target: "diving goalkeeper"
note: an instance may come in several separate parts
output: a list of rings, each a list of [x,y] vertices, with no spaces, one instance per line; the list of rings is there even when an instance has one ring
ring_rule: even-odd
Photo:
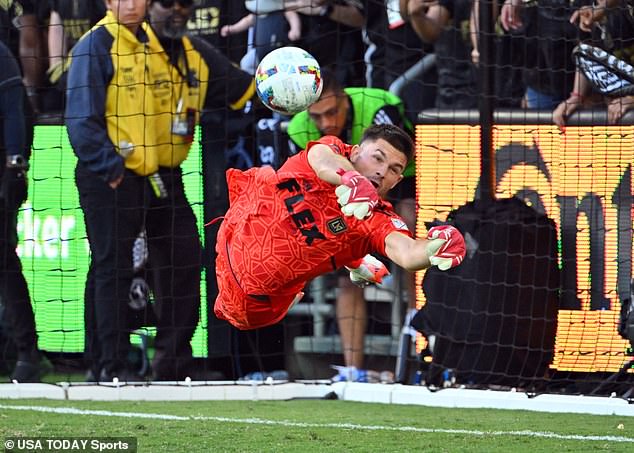
[[[227,174],[230,206],[218,231],[216,267],[219,292],[214,308],[216,316],[243,330],[263,327],[279,322],[293,304],[303,297],[302,290],[307,282],[320,275],[347,266],[352,281],[361,285],[379,282],[388,272],[384,265],[369,254],[376,253],[385,256],[403,268],[413,272],[436,264],[443,271],[460,264],[465,254],[464,238],[452,225],[431,228],[426,239],[414,240],[403,221],[383,198],[403,177],[402,173],[413,153],[414,144],[408,134],[392,124],[371,125],[365,132],[359,145],[348,145],[331,135],[309,143],[303,151],[290,158],[277,172],[269,167],[252,168],[246,171],[228,169]]]

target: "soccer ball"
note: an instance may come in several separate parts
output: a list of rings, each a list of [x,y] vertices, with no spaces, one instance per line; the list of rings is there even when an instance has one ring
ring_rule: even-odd
[[[300,48],[288,46],[276,49],[267,54],[262,60],[258,66],[255,74],[256,90],[264,105],[273,111],[286,115],[292,115],[302,111],[319,99],[323,86],[319,64],[311,54]]]

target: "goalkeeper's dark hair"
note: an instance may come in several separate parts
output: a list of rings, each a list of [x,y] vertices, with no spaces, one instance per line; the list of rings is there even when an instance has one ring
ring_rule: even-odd
[[[375,141],[379,139],[383,139],[398,150],[402,152],[406,157],[408,162],[412,159],[414,152],[414,144],[409,134],[399,127],[392,124],[373,124],[365,130],[360,142],[369,141]]]

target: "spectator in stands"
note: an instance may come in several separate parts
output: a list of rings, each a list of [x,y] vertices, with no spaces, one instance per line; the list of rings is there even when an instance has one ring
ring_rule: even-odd
[[[599,0],[595,5],[581,7],[571,15],[570,22],[578,25],[583,32],[592,33],[599,36],[597,40],[599,47],[630,64],[634,64],[634,18],[631,8],[627,8],[627,2],[620,0]],[[566,118],[581,107],[607,103],[608,123],[615,124],[629,110],[634,109],[634,96],[611,97],[603,100],[594,93],[591,84],[578,68],[576,68],[573,88],[568,98],[560,103],[553,113],[553,121],[560,129],[564,127]]]
[[[476,85],[477,81],[475,67],[471,59],[471,49],[470,34],[464,31],[469,29],[471,6],[471,0],[400,0],[401,13],[405,19],[410,21],[415,31],[424,42],[433,43],[436,56],[436,64],[438,76],[438,84],[436,100],[436,107],[450,109],[467,109],[477,107],[478,103]]]
[[[15,25],[14,20],[22,14],[22,6],[15,1],[11,1],[7,2],[0,3],[0,40],[8,47],[12,54],[18,56],[19,54],[19,32]]]
[[[413,142],[407,133],[392,124],[371,125],[356,145],[346,144],[336,137],[329,136],[310,142],[305,150],[287,160],[276,173],[271,167],[257,167],[243,172],[231,169],[227,173],[231,204],[218,232],[216,264],[219,292],[214,308],[216,315],[241,329],[253,329],[277,323],[284,317],[291,306],[303,297],[302,289],[309,280],[345,265],[351,270],[350,277],[359,283],[376,283],[386,272],[385,266],[367,253],[378,253],[411,271],[437,264],[443,271],[459,264],[465,254],[464,240],[455,228],[447,226],[431,229],[427,240],[414,240],[403,222],[383,198],[403,177],[402,173],[413,153]]]
[[[245,6],[250,12],[235,23],[225,25],[220,29],[221,36],[225,37],[235,34],[242,33],[250,29],[253,29],[253,47],[255,58],[252,64],[255,69],[265,55],[276,48],[295,42],[301,37],[301,20],[299,14],[294,11],[284,11],[283,5],[273,1],[271,6],[262,1],[256,2],[252,1],[245,1]],[[266,5],[271,7],[263,9]]]
[[[523,28],[525,32],[525,49],[532,49],[525,53],[524,80],[526,87],[524,103],[527,108],[552,110],[565,99],[572,89],[574,76],[574,63],[571,56],[574,46],[584,36],[579,34],[577,29],[569,22],[572,12],[581,5],[590,3],[589,0],[538,0],[536,6],[529,7],[532,14],[522,15],[527,5],[521,0],[506,0],[501,10],[500,21],[504,30],[517,30]]]
[[[181,164],[186,158],[193,140],[194,128],[202,108],[221,108],[228,104],[239,110],[255,91],[252,78],[232,65],[230,61],[202,40],[184,36],[193,0],[152,0],[148,6],[146,0],[107,0],[108,14],[73,48],[67,86],[66,122],[71,143],[78,158],[76,177],[90,248],[95,287],[95,313],[101,350],[99,380],[106,381],[116,377],[122,380],[137,379],[127,368],[126,358],[129,350],[128,293],[132,278],[132,245],[145,226],[153,278],[150,283],[155,296],[157,320],[156,352],[152,364],[154,380],[173,380],[196,376],[192,367],[191,339],[199,317],[200,295],[201,249],[194,213],[185,196]],[[150,24],[143,22],[147,12]]]
[[[49,63],[47,71],[48,81],[52,87],[43,100],[46,104],[43,110],[50,111],[63,109],[66,74],[68,62],[67,58],[70,50],[80,38],[96,24],[106,13],[104,0],[86,0],[79,2],[75,0],[50,0],[50,13],[48,29],[48,49]]]
[[[0,169],[1,181],[0,198],[0,221],[2,225],[2,235],[0,239],[0,294],[10,332],[18,350],[17,361],[10,378],[19,382],[39,382],[46,368],[43,362],[43,357],[38,350],[35,321],[28,288],[16,250],[18,240],[17,233],[17,224],[18,210],[27,197],[27,174],[33,136],[33,116],[28,102],[17,62],[7,47],[0,40],[0,157],[3,163]]]
[[[188,35],[201,38],[221,52],[230,60],[237,63],[244,57],[247,51],[247,36],[223,36],[221,32],[222,28],[237,21],[248,13],[244,2],[232,0],[197,0],[193,6],[193,13],[187,25]],[[247,151],[250,147],[241,145],[251,140],[250,128],[252,121],[252,114],[251,103],[247,102],[245,109],[235,110],[228,106],[223,109],[216,108],[203,112],[200,123],[201,127],[201,144],[204,154],[217,156],[224,151],[225,155],[235,150],[238,155],[247,156],[252,162],[251,153]],[[215,191],[214,211],[219,215],[227,209],[226,191],[224,187],[220,192]],[[222,158],[208,160],[207,172],[216,172],[221,180],[226,169]],[[245,70],[254,69],[251,62],[250,67],[240,66]],[[211,202],[208,198],[208,209]]]
[[[344,86],[362,86],[365,82],[363,57],[364,49],[361,30],[365,24],[366,18],[365,3],[358,0],[284,0],[284,5],[287,11],[296,11],[302,15],[302,37],[298,46],[303,48],[316,58],[322,68],[328,67],[334,69],[337,80]]]
[[[500,27],[495,27],[495,34],[493,38],[494,78],[494,102],[497,107],[519,108],[523,106],[523,101],[526,89],[523,79],[523,74],[525,66],[525,55],[527,51],[525,43],[525,27],[515,29],[505,30]],[[478,30],[479,26],[480,0],[474,0],[472,8],[471,23],[470,27],[472,47],[472,61],[478,67],[480,59],[479,48],[480,34]],[[504,0],[496,0],[491,4],[492,20],[497,20]]]
[[[39,91],[43,84],[45,69],[45,49],[44,40],[41,32],[43,28],[41,19],[45,9],[46,2],[38,2],[34,0],[8,0],[0,3],[0,38],[9,48],[13,55],[18,56],[24,84],[28,98],[35,113],[39,113]]]
[[[220,31],[224,25],[233,23],[237,21],[248,13],[243,2],[232,0],[198,0],[194,2],[192,15],[188,23],[188,34],[191,36],[196,36],[203,39],[227,56],[231,61],[238,62],[246,54],[247,40],[247,36],[231,36],[225,37],[221,36]]]
[[[324,84],[320,98],[305,111],[299,113],[292,118],[288,125],[287,131],[290,138],[291,154],[307,147],[308,143],[326,135],[334,136],[346,143],[359,144],[364,130],[373,124],[393,124],[405,129],[408,133],[412,134],[411,125],[405,114],[403,103],[400,98],[384,90],[376,88],[342,88],[338,83],[333,73],[326,69],[322,73],[322,79]],[[351,282],[346,271],[338,275],[338,289],[336,303],[336,314],[341,339],[345,365],[349,367],[364,368],[364,341],[367,324],[367,307],[362,288]],[[413,177],[406,177],[407,189],[397,197],[397,212],[405,218],[409,231],[415,232],[414,194]],[[413,176],[413,166],[409,166],[406,176]],[[410,284],[410,299],[413,300],[413,280]]]
[[[433,46],[422,41],[413,29],[411,23],[404,21],[400,13],[399,0],[368,0],[367,5],[366,35],[368,47],[365,54],[366,70],[366,84],[370,87],[382,88],[390,91],[403,99],[408,118],[413,121],[417,118],[419,111],[435,106],[436,87],[437,79],[435,66],[433,62]],[[427,63],[423,71],[416,73],[408,73],[407,79],[398,79],[404,76],[406,72],[419,64],[424,58]]]

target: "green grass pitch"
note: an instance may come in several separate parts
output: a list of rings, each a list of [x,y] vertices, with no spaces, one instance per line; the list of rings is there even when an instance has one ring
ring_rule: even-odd
[[[154,402],[111,401],[0,400],[0,437],[4,439],[14,436],[97,437],[121,436],[137,438],[139,452],[445,452],[634,452],[634,417],[543,413],[524,411],[465,409],[447,409],[418,406],[374,404],[329,400]]]

